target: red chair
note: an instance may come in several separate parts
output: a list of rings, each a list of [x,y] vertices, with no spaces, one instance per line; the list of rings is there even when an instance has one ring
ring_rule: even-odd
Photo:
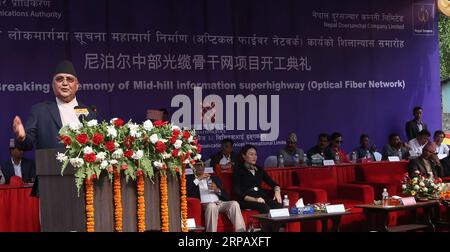
[[[373,186],[375,195],[375,199],[380,200],[381,198],[381,193],[383,192],[383,188],[387,188],[390,195],[399,195],[402,193],[401,182],[407,172],[407,161],[401,162],[381,162],[362,165],[355,167],[356,179],[358,184],[365,184]]]
[[[345,208],[349,209],[353,213],[342,217],[341,223],[343,230],[351,231],[364,229],[365,216],[360,208],[354,208],[355,205],[373,203],[374,197],[373,187],[367,185],[351,184],[338,184],[336,167],[329,167],[325,168],[312,168],[300,169],[294,172],[294,176],[300,186],[294,186],[286,188],[288,190],[296,190],[304,199],[305,203],[319,203],[344,204]],[[315,226],[314,231],[321,230],[321,225],[319,221]],[[305,229],[310,230],[310,226]]]

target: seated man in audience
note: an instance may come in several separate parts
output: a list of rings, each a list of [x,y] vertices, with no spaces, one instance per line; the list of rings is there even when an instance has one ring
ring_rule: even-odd
[[[360,137],[360,146],[355,149],[354,152],[356,152],[356,157],[357,159],[368,158],[368,156],[370,156],[370,160],[375,161],[374,153],[376,150],[376,149],[375,145],[370,146],[370,140],[368,135],[366,134],[362,134]]]
[[[388,160],[389,155],[390,156],[398,156],[400,160],[406,159],[409,157],[409,153],[408,149],[407,144],[406,144],[402,142],[398,133],[391,133],[389,136],[389,143],[384,146],[382,152],[382,160]]]
[[[230,201],[226,192],[223,188],[221,182],[217,177],[204,173],[204,163],[199,163],[195,165],[195,175],[187,175],[187,196],[200,199],[204,211],[206,230],[208,232],[217,232],[217,224],[219,213],[226,213],[226,215],[230,220],[234,226],[236,232],[241,232],[245,231],[245,223],[243,219],[239,203],[235,201]]]
[[[417,134],[417,137],[409,141],[408,146],[409,144],[410,151],[413,153],[410,155],[415,156],[420,156],[421,153],[422,155],[422,150],[425,145],[429,142],[428,138],[431,136],[430,132],[426,129],[424,129]]]
[[[211,161],[210,166],[214,168],[218,165],[220,165],[223,169],[227,169],[231,168],[236,164],[238,156],[238,154],[234,152],[233,147],[234,149],[234,143],[232,139],[227,138],[222,140],[221,146],[221,150],[213,155],[211,157]]]
[[[427,177],[431,177],[435,178],[439,177],[441,178],[445,176],[444,171],[438,158],[435,153],[436,149],[434,142],[428,142],[423,148],[422,154],[418,158],[410,160],[408,167],[409,176],[412,178],[418,176],[417,170],[421,175]]]
[[[329,137],[327,133],[320,133],[318,137],[318,141],[317,145],[313,147],[307,152],[307,156],[309,159],[316,154],[318,154],[324,158],[324,153],[329,144]]]
[[[286,146],[282,149],[279,151],[278,156],[282,155],[284,160],[284,166],[286,167],[290,167],[297,166],[304,163],[303,162],[304,152],[301,148],[297,148],[297,144],[298,140],[296,134],[294,133],[290,133],[287,140],[286,141]]]
[[[439,130],[436,130],[434,134],[434,142],[436,145],[436,151],[438,155],[441,154],[445,154],[447,157],[449,153],[449,146],[448,148],[447,144],[443,143],[444,137],[445,139],[445,134],[443,131]]]
[[[36,175],[36,171],[35,164],[34,160],[31,160],[23,157],[24,151],[20,149],[15,143],[15,139],[10,139],[9,149],[11,157],[11,159],[2,164],[3,170],[3,175],[4,173],[6,183],[9,183],[9,181],[12,176],[16,176],[21,177],[24,182],[30,181],[34,179]]]
[[[0,168],[0,184],[5,184],[5,180],[4,175],[3,176],[1,165]]]
[[[330,143],[328,147],[326,148],[325,153],[325,159],[329,159],[335,160],[336,165],[337,164],[342,163],[349,163],[349,160],[346,153],[345,152],[341,147],[341,146],[343,142],[343,138],[341,133],[335,132],[330,137]]]

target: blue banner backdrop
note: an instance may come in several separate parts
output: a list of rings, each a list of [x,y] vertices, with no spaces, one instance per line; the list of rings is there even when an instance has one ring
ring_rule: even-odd
[[[25,120],[32,104],[45,100],[54,99],[51,84],[54,67],[61,59],[70,58],[77,68],[81,85],[77,100],[97,107],[102,120],[119,117],[140,122],[145,119],[147,108],[167,108],[173,122],[198,128],[206,157],[218,147],[221,139],[228,136],[234,138],[238,147],[248,142],[259,145],[259,162],[282,147],[289,132],[297,132],[300,147],[306,150],[313,146],[319,133],[339,131],[344,134],[344,148],[348,151],[358,145],[360,133],[367,133],[380,149],[387,141],[388,133],[397,132],[404,138],[404,123],[412,117],[412,108],[417,105],[423,106],[425,120],[433,131],[441,127],[441,108],[439,74],[439,53],[435,1],[388,0],[246,1],[206,0],[106,1],[0,0],[0,119],[0,146],[5,146],[0,158],[6,159],[8,140],[12,136],[11,123],[16,113]],[[202,89],[194,95],[194,86]]]

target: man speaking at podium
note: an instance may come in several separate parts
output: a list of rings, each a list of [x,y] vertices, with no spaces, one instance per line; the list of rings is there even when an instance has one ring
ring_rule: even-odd
[[[52,101],[46,101],[33,105],[24,127],[20,117],[16,116],[13,122],[13,129],[16,139],[16,145],[25,151],[33,149],[33,145],[37,149],[63,148],[63,146],[59,141],[59,131],[61,127],[71,123],[80,123],[79,117],[81,113],[87,120],[96,119],[96,114],[88,107],[78,103],[76,96],[79,86],[79,82],[73,65],[70,61],[64,60],[57,65],[52,82],[52,86],[56,99]],[[32,196],[38,196],[37,187],[37,179],[32,192]]]

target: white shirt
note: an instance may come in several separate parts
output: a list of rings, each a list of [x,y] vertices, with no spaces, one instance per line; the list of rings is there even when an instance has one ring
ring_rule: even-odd
[[[12,158],[11,160],[12,164],[14,168],[15,174],[15,176],[22,177],[21,168],[21,160],[18,165],[15,164]]]
[[[227,165],[230,161],[231,163],[231,158],[230,160],[231,155],[230,157],[227,158],[224,154],[222,158],[219,162],[219,164],[222,165]]]
[[[79,120],[76,114],[74,108],[79,105],[75,97],[71,102],[67,103],[63,101],[62,101],[58,98],[56,98],[57,105],[59,110],[62,124],[62,126],[68,125],[70,123],[79,123]]]
[[[3,174],[1,170],[1,166],[0,169],[0,184],[5,184],[5,179]]]
[[[436,152],[439,154],[444,154],[448,155],[449,153],[449,148],[446,144],[442,143],[441,144],[441,145],[436,147]]]
[[[418,126],[419,132],[423,130],[423,126],[422,123],[418,123]]]
[[[414,153],[412,154],[416,154],[416,156],[420,156],[422,153],[422,151],[423,147],[427,144],[421,145],[419,144],[416,138],[413,139],[408,142],[410,143],[408,143],[411,149],[410,151]],[[415,155],[410,155],[413,156]]]
[[[202,203],[206,203],[215,202],[219,201],[219,200],[218,196],[214,193],[210,193],[208,189],[207,180],[208,179],[203,179],[201,180],[195,179],[193,183],[199,187],[200,195],[201,204]]]

